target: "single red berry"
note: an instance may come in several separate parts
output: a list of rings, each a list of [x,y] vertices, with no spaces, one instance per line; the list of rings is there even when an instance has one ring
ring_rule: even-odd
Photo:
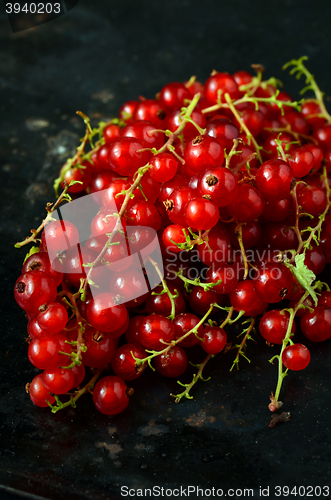
[[[273,159],[267,161],[260,166],[255,177],[256,186],[266,200],[276,201],[287,197],[290,193],[291,185],[293,177],[292,169],[284,160]]]
[[[298,371],[306,368],[310,361],[310,353],[307,347],[302,344],[297,343],[286,347],[282,354],[282,361],[285,367],[291,370]]]
[[[173,323],[163,315],[153,314],[148,316],[140,323],[139,328],[139,336],[138,334],[139,341],[146,349],[159,351],[165,348],[167,343],[171,342],[175,337],[175,329]]]
[[[96,329],[103,332],[111,332],[121,327],[126,322],[128,313],[126,308],[123,304],[117,305],[112,294],[105,292],[94,297],[87,307],[87,318],[90,324]]]
[[[188,359],[185,351],[180,347],[176,345],[169,350],[165,353],[163,353],[155,358],[155,366],[158,372],[167,377],[179,377],[185,372],[188,365]]]
[[[256,316],[262,313],[266,308],[269,303],[259,298],[256,293],[254,280],[247,280],[239,282],[237,286],[230,292],[230,300],[232,305],[237,312],[244,310],[246,316]]]
[[[282,344],[283,340],[286,335],[289,323],[290,317],[289,312],[275,309],[267,312],[262,317],[259,323],[259,329],[260,333],[265,340],[273,344]],[[291,334],[295,332],[296,326],[293,321],[292,330]]]
[[[304,335],[310,340],[314,342],[321,342],[330,338],[331,336],[331,309],[323,305],[319,305],[311,312],[307,311],[301,318],[300,323],[301,330]]]
[[[209,199],[219,207],[223,207],[230,204],[237,192],[238,187],[237,178],[232,171],[224,167],[216,167],[206,170],[200,177],[198,184],[198,189],[200,196],[208,196]]]
[[[174,156],[169,153],[160,153],[153,156],[149,163],[153,167],[149,171],[151,177],[155,180],[159,182],[165,182],[171,180],[176,174],[178,166],[178,163]]]
[[[200,343],[205,352],[212,355],[215,355],[222,351],[226,344],[227,340],[227,336],[225,330],[218,327],[214,327],[208,326],[204,328],[203,340]]]
[[[237,84],[235,80],[230,74],[226,73],[220,73],[216,72],[210,76],[205,83],[204,93],[208,103],[212,104],[216,104],[219,98],[223,102],[225,102],[225,93],[229,94],[231,99],[234,100],[239,98],[240,94]]]
[[[259,217],[262,213],[264,209],[265,202],[261,195],[260,191],[255,187],[248,184],[239,184],[237,192],[233,200],[227,207],[228,210],[231,216],[240,221],[245,222],[250,222]]]
[[[142,144],[136,139],[132,137],[122,137],[110,144],[109,148],[108,159],[111,169],[119,175],[133,175],[137,169],[147,164],[151,155],[148,151],[138,152],[137,151],[144,149]]]
[[[39,311],[40,311],[36,318],[36,320],[43,331],[50,335],[54,335],[60,332],[66,326],[68,319],[68,314],[66,308],[62,304],[55,302],[47,304],[40,306]]]
[[[50,302],[54,302],[57,294],[57,290],[53,279],[45,273],[41,271],[30,271],[19,277],[15,284],[14,291],[14,297],[19,306],[26,311],[36,314],[39,312],[39,307]]]
[[[200,320],[197,316],[191,313],[182,313],[175,317],[173,322],[175,329],[175,338],[176,340],[182,337],[196,327]],[[178,345],[185,348],[190,347],[197,344],[202,337],[204,329],[202,324],[200,325],[197,331],[197,335],[193,332],[182,340]]]
[[[65,394],[72,389],[75,378],[74,374],[70,369],[54,366],[45,370],[42,375],[44,384],[47,389],[53,394],[58,394],[56,395]]]
[[[273,263],[269,263],[264,266],[261,266],[255,280],[255,287],[256,293],[260,299],[271,303],[275,303],[283,300],[292,289],[293,285],[293,277],[289,268],[282,264]]]
[[[147,353],[142,345],[137,343],[127,343],[122,346],[116,350],[115,354],[112,361],[112,368],[116,376],[120,377],[124,380],[133,380],[139,377],[147,366],[146,364],[142,364],[136,365],[135,358],[139,359],[143,359],[147,357]]]
[[[43,383],[43,377],[41,373],[34,378],[29,386],[29,393],[31,400],[36,406],[41,407],[49,407],[47,400],[51,404],[55,403],[55,398],[50,393]]]
[[[168,110],[176,108],[181,108],[184,104],[184,100],[191,100],[190,94],[188,90],[183,83],[173,82],[169,83],[163,87],[160,93],[160,102],[163,107]]]
[[[217,293],[222,294],[227,294],[237,285],[238,281],[238,277],[234,266],[227,264],[220,265],[216,264],[211,266],[208,270],[206,276],[206,282],[214,284],[213,288]],[[216,285],[219,281],[220,283]]]
[[[203,136],[199,135],[185,145],[184,154],[184,160],[188,167],[194,172],[199,174],[204,172],[209,168],[222,166],[224,159],[224,149],[218,140],[208,135]]]
[[[93,401],[97,409],[102,413],[108,415],[115,415],[125,410],[129,402],[127,385],[125,383],[122,379],[116,376],[106,376],[99,380],[96,384],[93,391]]]
[[[210,229],[216,225],[219,219],[219,214],[218,207],[212,202],[202,197],[200,199],[198,197],[188,202],[185,208],[185,218],[187,225],[193,228],[200,230],[206,230]]]

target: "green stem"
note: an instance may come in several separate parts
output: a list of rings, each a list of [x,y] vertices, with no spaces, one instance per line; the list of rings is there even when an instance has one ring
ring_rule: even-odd
[[[248,144],[253,143],[257,156],[257,157],[261,164],[263,163],[262,158],[260,152],[260,148],[257,142],[248,128],[240,116],[231,99],[230,95],[227,92],[224,96],[229,108],[232,112],[237,120],[241,128],[243,129],[246,134],[248,140]]]
[[[202,376],[202,373],[207,363],[213,356],[209,354],[205,359],[199,366],[199,370],[198,370],[197,374],[194,375],[192,380],[191,383],[187,384],[183,384],[179,383],[185,387],[185,389],[182,393],[178,394],[170,394],[171,396],[175,398],[175,403],[179,403],[182,398],[185,397],[188,399],[193,399],[193,397],[189,395],[190,391],[197,382],[200,379],[204,380]]]

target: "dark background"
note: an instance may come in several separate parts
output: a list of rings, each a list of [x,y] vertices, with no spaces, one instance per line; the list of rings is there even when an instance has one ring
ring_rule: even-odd
[[[26,356],[26,319],[14,301],[12,292],[26,250],[14,250],[13,244],[27,235],[43,216],[45,203],[53,200],[52,181],[84,132],[83,125],[74,112],[81,110],[96,120],[116,116],[123,101],[141,96],[152,97],[169,81],[184,81],[194,74],[203,82],[213,69],[231,72],[241,69],[249,70],[252,62],[266,66],[266,77],[274,76],[284,81],[286,90],[296,98],[303,82],[299,84],[280,69],[290,59],[308,55],[310,68],[327,97],[331,95],[330,3],[319,1],[266,1],[169,0],[165,2],[130,0],[80,0],[79,4],[65,16],[36,28],[13,34],[3,8],[0,14],[0,128],[1,272],[0,455],[0,498],[37,498],[106,499],[119,498],[121,485],[136,487],[192,485],[228,488],[254,488],[257,498],[259,486],[330,485],[331,440],[330,435],[330,342],[311,345],[312,362],[305,372],[292,373],[284,382],[284,410],[292,413],[291,421],[269,430],[268,397],[276,382],[276,369],[267,362],[278,350],[267,349],[261,340],[249,346],[250,365],[242,359],[240,371],[229,374],[230,358],[221,356],[212,361],[209,372],[212,378],[207,384],[200,382],[193,391],[194,400],[175,405],[168,394],[177,389],[176,383],[148,373],[132,384],[137,391],[124,414],[111,418],[98,414],[88,396],[79,401],[77,410],[69,409],[55,415],[33,406],[24,390],[24,384],[36,375]]]

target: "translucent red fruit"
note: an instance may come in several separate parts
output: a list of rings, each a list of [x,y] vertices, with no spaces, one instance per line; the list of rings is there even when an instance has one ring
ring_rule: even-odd
[[[162,132],[156,132],[156,126],[151,122],[143,120],[139,120],[137,121],[133,121],[129,124],[124,127],[121,132],[121,137],[131,137],[136,139],[139,141],[143,148],[154,148],[159,149],[163,146],[164,142],[164,136]]]
[[[132,137],[122,137],[109,145],[108,162],[113,171],[120,175],[133,175],[137,169],[147,164],[150,157],[150,153],[146,151],[140,152],[136,152],[144,148],[142,144],[136,139]]]
[[[155,358],[155,366],[158,372],[167,377],[178,377],[184,373],[188,365],[188,360],[186,352],[180,347],[176,345],[176,346],[170,348],[170,350],[160,355]]]
[[[167,248],[173,252],[178,253],[182,250],[177,245],[185,244],[186,238],[184,234],[189,235],[189,231],[188,231],[187,227],[178,224],[174,224],[168,226],[164,231],[162,235],[162,240],[166,248]],[[185,230],[185,234],[184,233]]]
[[[36,314],[39,312],[39,307],[47,303],[54,302],[57,294],[57,290],[53,279],[45,273],[41,271],[30,271],[19,277],[15,284],[14,291],[14,297],[19,306],[26,311]]]
[[[108,415],[115,415],[123,411],[127,407],[129,402],[127,386],[123,380],[116,376],[106,376],[99,380],[96,384],[93,391],[93,401],[97,409],[102,413]]]
[[[331,336],[331,309],[323,305],[319,305],[311,312],[307,311],[301,318],[300,323],[300,327],[304,335],[310,340],[314,342],[321,342],[330,338]]]
[[[224,149],[218,140],[208,135],[203,136],[199,135],[192,140],[185,146],[184,153],[184,159],[187,166],[194,172],[199,174],[210,168],[222,166],[224,159]]]
[[[55,398],[51,395],[49,391],[45,386],[43,382],[43,377],[41,373],[33,379],[29,387],[29,393],[31,400],[36,406],[41,407],[49,407],[47,400],[51,404],[55,403]]]
[[[164,316],[157,314],[155,314],[148,316],[143,320],[142,320],[139,326],[139,336],[138,334],[139,341],[143,346],[150,350],[157,350],[159,351],[165,348],[166,344],[170,342],[174,339],[175,335],[175,329],[173,323],[168,319]]]
[[[205,264],[209,266],[214,263],[215,264],[222,264],[230,261],[231,257],[231,252],[232,248],[227,230],[220,224],[216,224],[211,230],[208,234],[208,239],[207,243],[195,246],[200,260]]]
[[[199,318],[195,315],[191,313],[182,313],[175,317],[173,322],[175,329],[175,336],[176,340],[182,337],[190,332],[199,322]],[[185,348],[190,347],[198,343],[200,338],[202,338],[204,329],[202,324],[197,328],[197,335],[193,332],[183,339],[178,345]]]
[[[72,369],[62,368],[58,366],[54,366],[47,369],[43,372],[43,382],[48,391],[49,391],[53,394],[57,394],[58,395],[67,393],[73,386],[75,378],[74,373],[70,370]]]
[[[261,215],[263,211],[265,206],[265,202],[261,195],[260,191],[256,188],[248,184],[240,184],[238,187],[237,193],[231,203],[227,207],[229,214],[237,220],[244,222],[250,222],[257,218]]]
[[[57,220],[51,222],[45,226],[44,233],[43,233],[48,253],[52,252],[53,254],[57,254],[60,252],[65,251],[71,247],[79,243],[79,234],[77,229],[75,225],[69,221],[65,220]]]
[[[293,276],[289,268],[282,264],[273,263],[269,263],[259,268],[255,282],[255,287],[256,293],[260,299],[264,300],[270,303],[275,303],[283,300],[292,289],[294,281],[293,280]]]
[[[153,289],[153,290],[146,300],[146,309],[149,314],[153,314],[154,313],[165,316],[169,316],[172,311],[172,304],[169,297],[167,293],[163,293],[159,295],[163,290],[163,286],[160,285]],[[185,302],[181,292],[177,290],[175,286],[169,283],[167,283],[170,293],[175,296],[174,300],[175,310],[175,315],[185,312]],[[155,293],[155,295],[152,294]]]
[[[160,96],[160,102],[163,107],[167,110],[177,108],[181,108],[184,104],[184,100],[191,100],[191,96],[188,90],[183,83],[175,82],[171,82],[166,85],[161,89]]]
[[[27,258],[23,265],[22,270],[22,275],[30,271],[41,271],[45,273],[51,277],[54,281],[57,288],[62,281],[63,277],[63,273],[57,271],[52,268],[47,252],[39,252],[34,254]]]
[[[200,344],[206,353],[213,355],[215,355],[222,351],[226,344],[227,340],[227,336],[225,330],[218,327],[214,327],[208,326],[204,328],[203,339]]]
[[[193,228],[200,230],[206,230],[210,229],[216,225],[219,219],[219,213],[218,208],[216,204],[207,199],[198,197],[188,202],[185,208],[185,218],[187,225]]]
[[[126,321],[128,315],[126,307],[122,304],[116,305],[113,294],[105,292],[96,296],[87,306],[87,318],[90,324],[96,329],[103,332],[111,332],[121,327]]]
[[[45,337],[36,338],[30,342],[28,350],[28,357],[31,363],[36,367],[40,369],[45,369],[51,367],[55,365],[59,362],[60,358],[59,349],[60,351],[60,344],[57,338],[52,336],[43,336]]]
[[[209,199],[219,207],[223,207],[230,204],[237,192],[238,186],[237,179],[232,171],[224,167],[215,167],[205,171],[201,176],[197,186],[200,196],[206,196],[211,197]]]
[[[233,141],[239,137],[239,131],[236,125],[230,120],[226,118],[216,118],[209,121],[206,126],[206,135],[212,137],[218,140],[222,147],[226,149],[228,153],[233,146]]]
[[[109,364],[112,360],[114,356],[115,352],[115,347],[114,340],[109,334],[96,331],[92,327],[87,326],[84,333],[84,343],[88,349],[82,353],[82,362],[87,366],[94,368],[100,368],[105,366]]]
[[[298,371],[306,368],[310,361],[310,353],[307,347],[302,344],[294,344],[286,347],[282,354],[282,361],[285,367],[291,370]]]
[[[177,161],[174,156],[169,153],[160,153],[153,156],[149,163],[153,167],[149,171],[151,177],[155,180],[159,182],[165,182],[171,180],[175,176],[177,171],[178,165]]]
[[[135,359],[142,359],[146,358],[148,354],[146,353],[145,348],[141,345],[137,343],[127,343],[122,346],[116,350],[115,354],[112,361],[112,368],[116,376],[120,377],[124,380],[133,380],[139,377],[145,369],[147,365],[143,363],[138,365],[136,365]]]
[[[223,265],[213,264],[208,270],[206,276],[206,282],[209,283],[214,284],[213,288],[216,293],[223,294],[227,294],[236,286],[238,282],[238,278],[235,267],[228,264]]]
[[[211,290],[205,290],[199,286],[194,286],[191,291],[189,295],[189,303],[193,311],[199,315],[203,315],[207,313],[213,303],[217,303],[218,305],[222,305],[223,297],[219,294]],[[211,312],[214,313],[219,309],[215,308]]]
[[[262,317],[259,323],[259,329],[260,333],[265,340],[273,344],[282,344],[284,338],[285,338],[289,324],[290,316],[288,312],[275,309],[267,312]],[[296,332],[295,331],[295,323],[293,323],[292,328],[292,333]]]
[[[68,190],[69,193],[80,193],[86,189],[90,183],[92,172],[91,164],[87,161],[83,161],[81,165],[77,166],[73,165],[72,167],[68,169],[62,168],[60,172],[60,177],[64,176],[60,184],[63,190],[65,186],[64,180],[69,186],[72,181],[78,182],[69,187]]]
[[[292,152],[291,157],[287,160],[293,172],[294,177],[299,178],[304,177],[309,174],[309,173],[313,168],[315,164],[315,159],[313,153],[308,149],[304,146],[297,149]]]
[[[292,169],[286,162],[276,159],[268,160],[259,167],[255,179],[256,185],[263,197],[267,200],[276,201],[285,198],[290,195],[291,184],[293,177]]]
[[[317,216],[322,213],[325,209],[327,205],[327,198],[325,192],[320,188],[316,186],[311,186],[303,184],[298,184],[297,188],[296,188],[298,204],[302,207],[302,212],[308,213],[312,215]]]
[[[265,310],[269,303],[261,299],[257,296],[255,288],[255,284],[253,280],[246,280],[238,283],[234,289],[230,293],[230,300],[232,305],[236,311],[245,311],[245,316],[255,316],[261,314]]]
[[[235,80],[230,74],[226,73],[220,73],[217,72],[209,77],[205,83],[204,94],[208,103],[213,104],[217,104],[219,97],[222,102],[226,102],[225,99],[225,94],[228,93],[231,99],[238,99],[240,95],[239,89],[237,84]]]
[[[45,304],[39,308],[40,311],[36,318],[37,321],[42,330],[48,334],[53,335],[60,332],[65,327],[68,320],[68,314],[66,308],[60,303],[55,302],[53,303]]]

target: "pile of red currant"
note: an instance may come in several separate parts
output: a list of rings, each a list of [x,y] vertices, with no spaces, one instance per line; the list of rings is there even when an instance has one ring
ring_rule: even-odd
[[[331,339],[331,293],[329,287],[316,278],[331,261],[331,220],[328,215],[331,198],[331,117],[325,107],[322,94],[302,57],[287,64],[299,79],[303,75],[314,97],[296,102],[285,92],[278,90],[279,80],[263,80],[263,66],[253,65],[256,76],[244,70],[231,74],[214,71],[203,85],[193,77],[185,83],[172,82],[164,86],[154,99],[141,98],[124,103],[117,118],[92,129],[89,118],[79,111],[86,125],[86,131],[74,157],[67,161],[55,182],[56,203],[46,205],[47,216],[36,230],[16,247],[35,242],[24,262],[22,273],[15,285],[15,299],[28,317],[28,358],[41,371],[26,388],[36,406],[49,407],[55,412],[76,402],[86,392],[92,393],[95,406],[104,414],[113,415],[125,410],[133,391],[125,383],[139,377],[147,366],[167,377],[179,378],[187,369],[193,345],[200,349],[201,359],[191,383],[182,384],[183,392],[174,395],[176,402],[191,397],[190,390],[201,377],[207,361],[222,351],[229,357],[232,370],[242,357],[247,359],[247,342],[260,334],[268,345],[280,344],[280,353],[269,361],[278,363],[278,381],[275,393],[271,393],[269,408],[273,412],[282,406],[279,397],[283,379],[289,370],[303,370],[310,362],[310,351],[305,345],[294,341],[299,328],[309,344]],[[89,238],[83,241],[77,224],[56,215],[64,207],[72,206],[87,195],[94,203],[95,213],[88,225]],[[238,321],[242,326],[239,341],[230,335],[226,326]],[[158,279],[152,284],[148,279],[147,266],[153,269]],[[155,257],[156,246],[161,251],[161,264]]]

